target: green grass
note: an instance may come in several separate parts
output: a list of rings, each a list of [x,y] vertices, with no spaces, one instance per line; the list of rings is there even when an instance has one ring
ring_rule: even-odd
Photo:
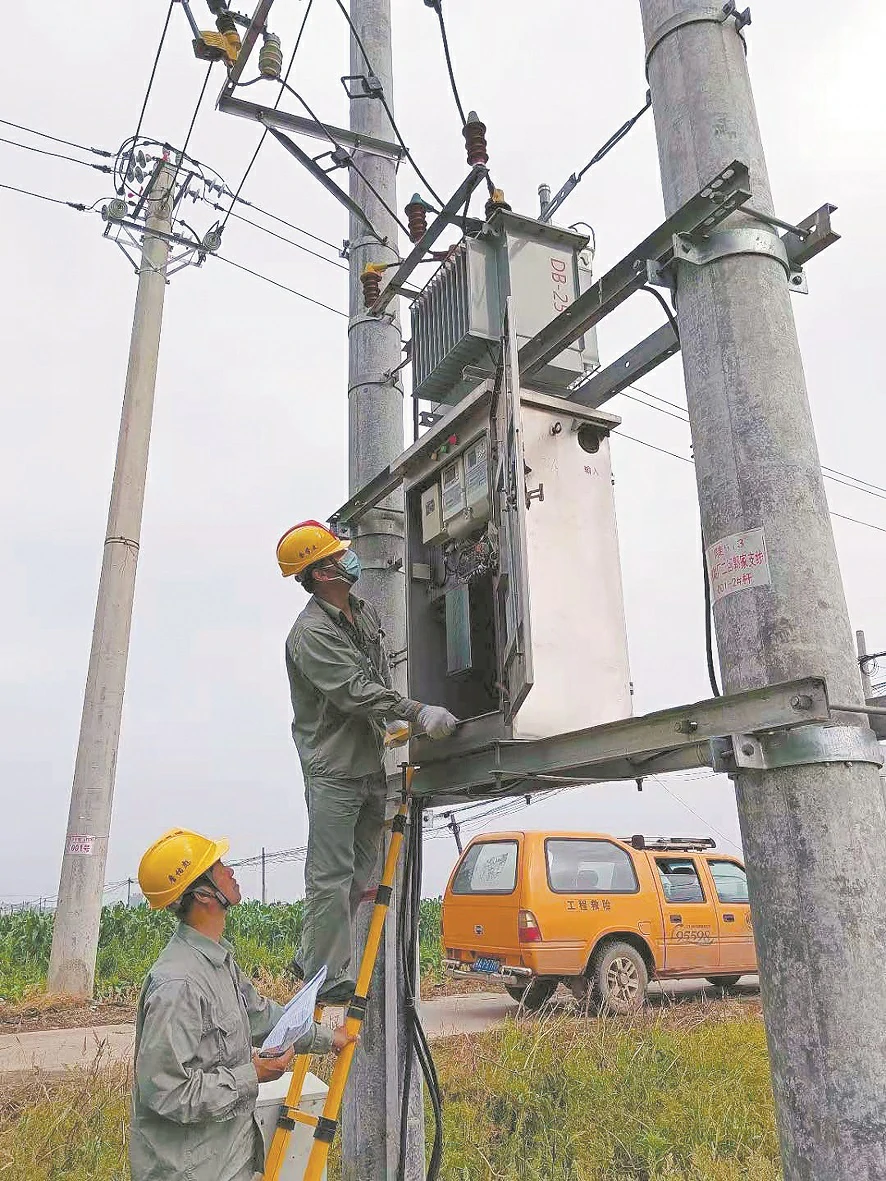
[[[146,906],[127,908],[123,903],[103,908],[96,971],[96,994],[103,999],[129,995],[138,990],[145,976],[174,929],[175,921],[169,913],[150,911]],[[286,969],[297,949],[302,923],[303,902],[262,904],[251,900],[231,909],[225,934],[234,945],[240,966],[249,974],[265,979],[278,976]],[[15,1002],[44,986],[51,945],[53,916],[51,912],[28,911],[0,916],[0,997]],[[440,919],[441,899],[423,900],[420,924],[422,971],[441,972]]]
[[[444,1095],[445,1143],[441,1181],[646,1181],[778,1181],[780,1174],[764,1035],[760,1019],[742,1004],[714,1003],[683,1005],[634,1019],[583,1020],[560,1017],[514,1022],[479,1037],[462,1037],[436,1043],[435,1053]],[[129,1076],[122,1070],[98,1069],[47,1085],[31,1080],[0,1098],[0,1177],[49,1181],[128,1181],[125,1160]],[[340,1176],[336,1165],[330,1169],[330,1181]]]
[[[778,1181],[780,1171],[765,1039],[761,1019],[737,1008],[734,1012],[716,1005],[675,1007],[672,1011],[628,1021],[549,1018],[531,1023],[512,1023],[479,1039],[458,1038],[440,1056],[441,1085],[446,1097],[443,1177],[450,1181],[487,1177],[505,1181],[534,1177],[560,1181]]]

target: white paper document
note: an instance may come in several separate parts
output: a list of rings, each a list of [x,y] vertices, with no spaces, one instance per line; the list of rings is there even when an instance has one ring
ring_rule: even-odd
[[[262,1053],[266,1054],[269,1049],[286,1050],[307,1033],[313,1022],[318,992],[326,978],[327,970],[325,964],[311,980],[307,981],[296,995],[286,1006],[279,1020],[267,1036],[262,1046]]]

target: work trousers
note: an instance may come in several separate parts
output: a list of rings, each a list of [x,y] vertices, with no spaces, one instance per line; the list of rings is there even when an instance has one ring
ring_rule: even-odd
[[[301,945],[297,961],[307,980],[325,964],[329,983],[346,976],[353,954],[353,927],[357,908],[377,863],[384,824],[387,788],[384,773],[380,772],[360,778],[309,777],[306,782],[309,827],[305,877],[305,900]]]

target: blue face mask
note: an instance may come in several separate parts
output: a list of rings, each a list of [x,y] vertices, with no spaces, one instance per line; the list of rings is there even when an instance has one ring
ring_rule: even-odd
[[[337,561],[337,565],[349,582],[354,583],[359,579],[362,571],[361,563],[359,557],[353,549],[349,549],[340,556]]]

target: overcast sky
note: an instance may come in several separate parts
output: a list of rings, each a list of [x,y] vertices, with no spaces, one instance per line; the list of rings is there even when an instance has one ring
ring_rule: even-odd
[[[346,496],[346,321],[213,259],[175,275],[168,289],[107,881],[134,875],[142,851],[165,827],[183,825],[230,837],[235,858],[304,844],[307,826],[300,775],[291,737],[282,643],[304,597],[274,564],[276,538],[296,519],[327,516]],[[0,442],[0,790],[3,808],[0,902],[55,893],[63,844],[137,281],[119,250],[101,238],[102,220],[1,190],[3,379]],[[843,240],[809,265],[810,295],[794,301],[823,464],[880,484],[886,413],[880,394],[886,363],[882,287],[886,250],[880,228],[886,168],[880,89],[886,10],[862,1],[756,2],[748,35],[750,63],[777,210],[790,221],[831,200]],[[631,0],[447,1],[449,35],[463,100],[486,121],[494,176],[517,211],[535,214],[539,181],[559,187],[644,100],[640,6]],[[613,455],[635,704],[642,711],[707,697],[697,501],[691,465],[616,436]],[[109,7],[105,0],[20,5],[0,87],[0,117],[73,141],[114,150],[135,128],[167,0]],[[626,832],[718,833],[739,842],[730,782],[697,774],[646,785],[587,788],[540,803],[500,824]],[[436,188],[451,192],[465,172],[462,137],[446,79],[435,15],[419,0],[393,0],[397,122]],[[647,115],[625,142],[587,176],[561,212],[564,222],[586,219],[596,228],[598,275],[664,219],[653,126]],[[347,235],[345,213],[270,141],[243,190],[246,198],[336,243]],[[323,118],[346,125],[347,30],[333,0],[315,0],[294,76]],[[223,242],[227,256],[344,311],[345,273],[233,220]],[[203,80],[182,11],[176,6],[143,131],[181,145]],[[882,594],[886,533],[837,519],[834,526],[852,620],[877,648],[886,647]],[[111,194],[105,175],[0,143],[0,182],[87,204]],[[236,186],[260,134],[253,125],[215,112],[205,101],[189,149]],[[688,458],[688,425],[620,397],[609,404],[630,434]],[[604,364],[658,325],[661,312],[646,298],[633,301],[599,333]],[[883,499],[829,483],[830,508],[886,529]],[[428,843],[425,893],[441,891],[455,854],[449,837]],[[289,56],[305,0],[276,0],[272,22]],[[679,356],[639,384],[685,405]],[[271,896],[300,896],[303,867],[295,862],[268,871]],[[62,153],[70,150],[2,127],[0,134]],[[185,216],[202,232],[216,215],[197,205]],[[417,185],[403,166],[400,205]],[[258,889],[257,871],[242,871],[246,892]]]

